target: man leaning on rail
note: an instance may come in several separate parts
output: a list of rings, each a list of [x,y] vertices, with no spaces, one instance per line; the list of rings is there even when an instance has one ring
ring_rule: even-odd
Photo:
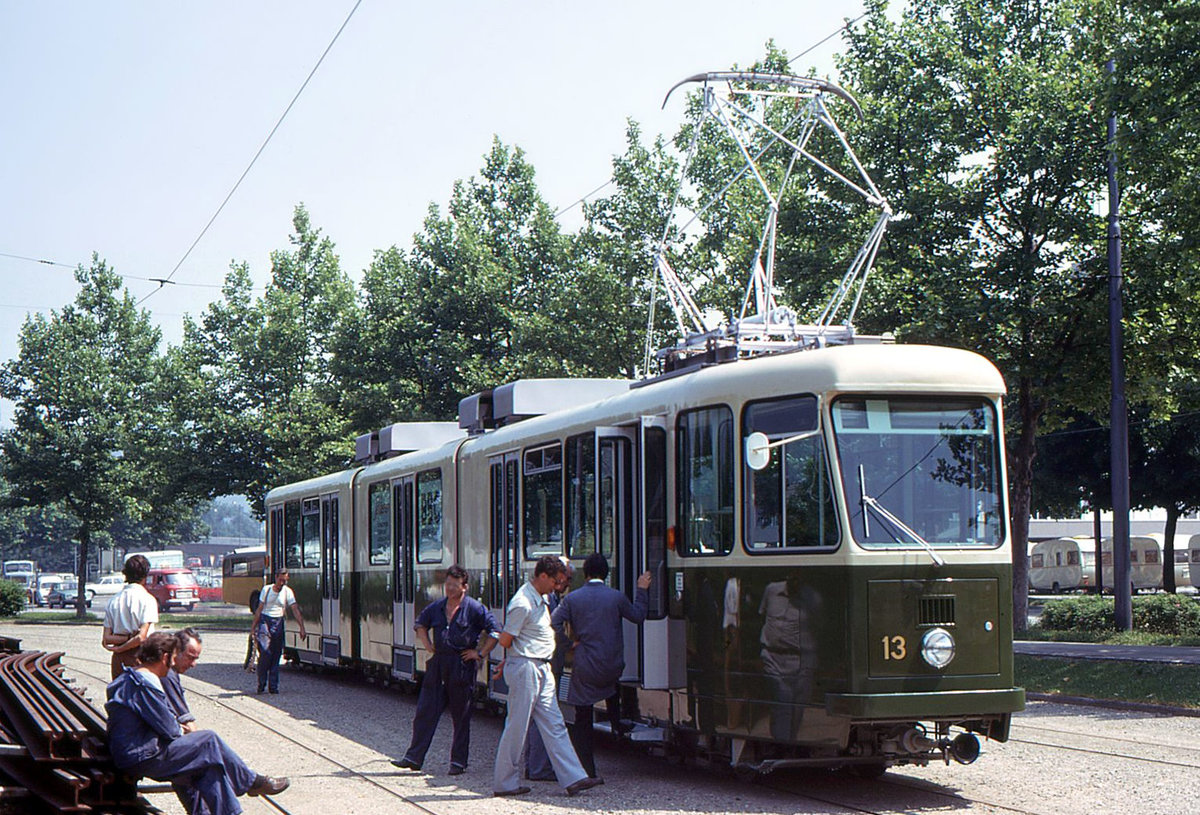
[[[267,795],[280,793],[290,785],[287,778],[273,778],[254,773],[228,745],[210,729],[184,733],[164,690],[163,682],[171,667],[178,640],[171,634],[157,632],[150,635],[138,650],[139,667],[127,669],[107,687],[107,701],[109,748],[115,765],[131,775],[169,782],[178,782],[188,811],[192,815],[239,815],[243,810],[237,798],[242,795]]]

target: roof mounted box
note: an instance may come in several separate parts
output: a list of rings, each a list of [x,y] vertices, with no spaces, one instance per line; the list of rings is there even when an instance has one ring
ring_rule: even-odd
[[[465,433],[453,422],[401,422],[384,427],[379,431],[378,458],[388,458],[413,451],[437,447],[449,441],[464,437]]]
[[[458,406],[458,426],[467,431],[469,435],[477,435],[495,427],[493,419],[493,391],[489,389],[461,399]]]
[[[530,417],[552,413],[595,402],[629,391],[631,380],[574,378],[570,379],[532,379],[520,380],[502,385],[494,390],[492,408],[496,426],[504,426]]]
[[[359,464],[375,460],[378,456],[379,450],[379,434],[377,430],[366,434],[360,435],[356,438],[356,449],[354,462]]]

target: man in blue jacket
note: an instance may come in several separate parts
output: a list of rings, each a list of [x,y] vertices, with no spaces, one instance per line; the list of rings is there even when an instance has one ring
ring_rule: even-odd
[[[609,567],[603,553],[589,554],[584,563],[585,584],[566,595],[552,614],[552,625],[560,634],[566,624],[571,630],[573,666],[566,702],[575,706],[575,721],[570,730],[571,740],[581,764],[591,778],[597,778],[593,747],[593,706],[600,701],[606,702],[613,733],[618,735],[622,727],[618,684],[625,667],[622,618],[638,625],[646,618],[651,572],[645,572],[636,581],[635,601],[631,602],[623,593],[606,585]]]
[[[242,794],[259,795],[277,794],[287,788],[290,781],[257,775],[211,730],[198,730],[184,734],[163,688],[178,640],[170,634],[157,632],[150,635],[138,650],[139,667],[127,669],[107,686],[107,701],[109,749],[116,766],[130,774],[162,781],[182,781],[185,805],[191,815],[238,815],[243,811],[237,799]]]
[[[449,775],[458,775],[465,771],[468,761],[470,726],[476,681],[481,664],[486,664],[487,656],[496,645],[497,624],[491,613],[482,603],[467,595],[468,573],[460,565],[453,565],[447,570],[442,598],[425,607],[413,625],[418,639],[430,654],[418,698],[411,743],[403,758],[392,761],[393,766],[420,771],[442,713],[448,707],[453,728]]]

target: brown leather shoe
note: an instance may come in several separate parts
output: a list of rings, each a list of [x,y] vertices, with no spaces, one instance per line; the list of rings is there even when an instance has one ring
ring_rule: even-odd
[[[500,790],[492,792],[494,797],[508,797],[522,795],[531,792],[531,788],[526,786],[519,786],[510,790]]]
[[[246,794],[250,796],[275,795],[287,789],[290,785],[290,780],[285,777],[278,778],[266,776],[258,776],[254,784]]]
[[[586,777],[566,787],[567,796],[575,796],[588,789],[604,784],[604,779],[599,777]]]

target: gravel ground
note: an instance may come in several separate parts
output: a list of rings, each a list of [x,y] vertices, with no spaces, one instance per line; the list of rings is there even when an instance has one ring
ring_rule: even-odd
[[[895,769],[878,781],[863,781],[842,773],[782,771],[750,784],[707,769],[684,766],[626,748],[599,747],[596,763],[608,784],[570,799],[555,784],[535,783],[531,795],[499,800],[490,796],[492,759],[503,721],[479,712],[473,722],[472,765],[463,776],[446,776],[450,724],[443,721],[422,773],[398,771],[388,763],[407,746],[416,698],[343,675],[284,669],[280,695],[254,696],[255,677],[241,670],[246,633],[205,632],[205,650],[198,666],[183,679],[193,709],[202,725],[217,730],[258,772],[291,777],[292,788],[278,797],[279,804],[295,815],[322,815],[424,812],[428,815],[504,815],[584,810],[599,813],[772,813],[909,813],[913,812],[1034,813],[1041,815],[1091,815],[1098,812],[1151,813],[1200,811],[1200,719],[1036,702],[1013,723],[1013,739],[1006,744],[987,743],[977,764]],[[66,652],[62,662],[96,702],[101,702],[109,664],[97,626],[0,623],[0,634],[22,638],[25,648]],[[171,815],[183,815],[173,796],[158,795],[153,801]],[[247,814],[275,812],[261,799],[243,799]]]

